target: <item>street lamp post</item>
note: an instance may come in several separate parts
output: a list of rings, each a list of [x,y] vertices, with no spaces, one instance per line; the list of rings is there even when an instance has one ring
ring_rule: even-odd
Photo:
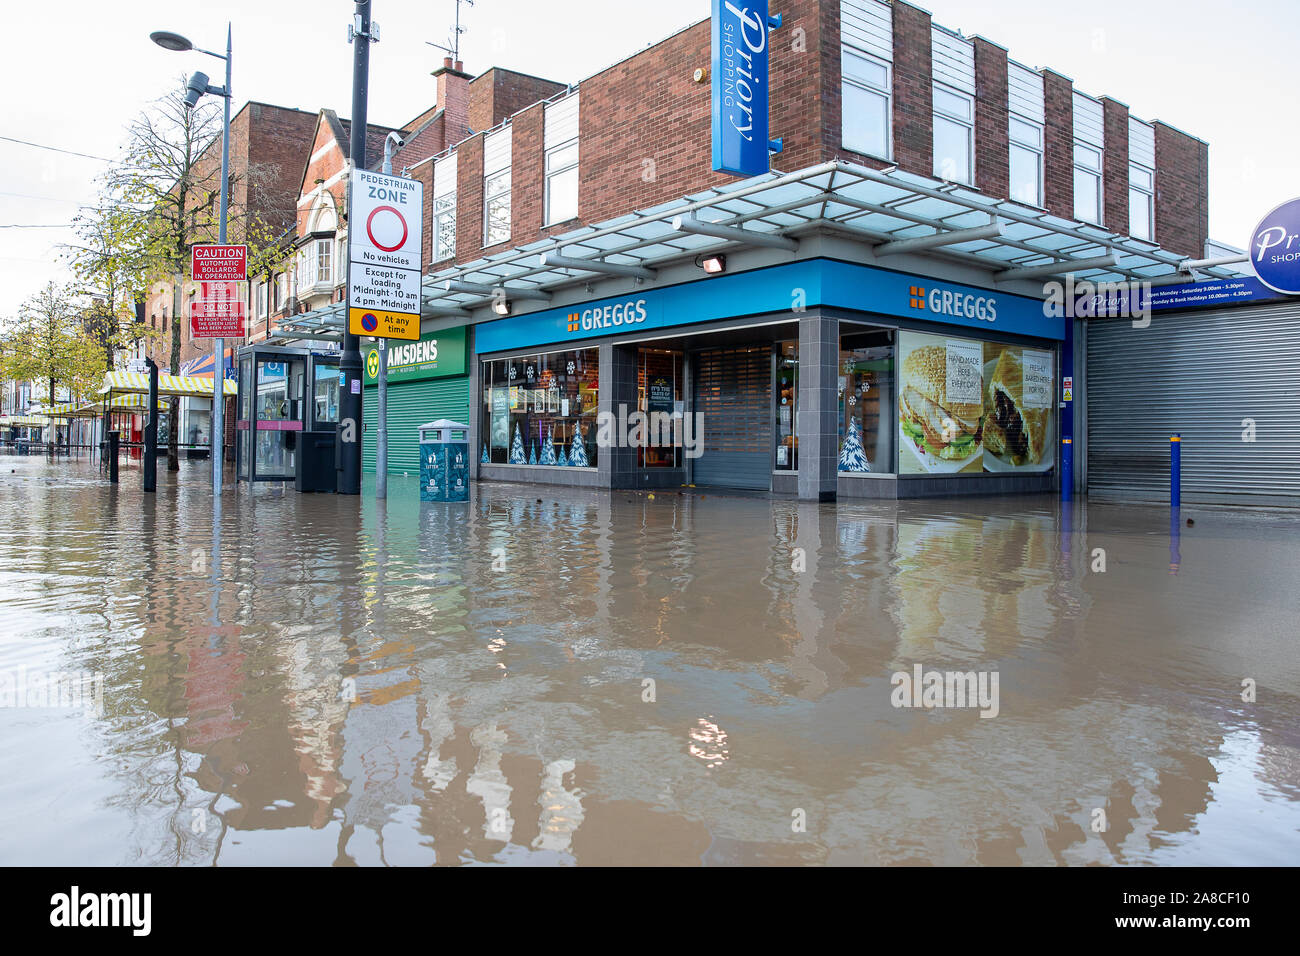
[[[219,244],[227,243],[229,168],[229,151],[231,104],[232,29],[228,22],[226,51],[224,55],[196,47],[184,36],[166,31],[157,31],[150,34],[151,40],[165,49],[177,52],[197,51],[225,61],[225,83],[223,87],[211,87],[206,74],[195,72],[188,81],[185,102],[187,108],[193,109],[203,94],[219,95],[224,98],[219,221]],[[215,338],[214,343],[214,369],[213,406],[211,418],[211,434],[213,494],[220,497],[223,487],[225,346],[223,338]]]

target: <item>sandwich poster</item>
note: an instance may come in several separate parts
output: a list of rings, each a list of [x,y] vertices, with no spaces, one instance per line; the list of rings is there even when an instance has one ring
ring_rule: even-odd
[[[1054,355],[1050,351],[930,334],[899,332],[899,382],[900,474],[971,474],[989,472],[1046,472],[1054,466],[1055,443],[1052,401],[1054,394]]]
[[[1049,351],[985,342],[985,420],[983,434],[985,472],[1011,471],[1036,473],[1050,471],[1055,465],[1055,439],[1052,401],[1054,394],[1054,355]]]
[[[900,472],[913,474],[983,472],[981,430],[984,417],[983,346],[979,341],[907,332],[899,332],[900,371],[899,392]]]

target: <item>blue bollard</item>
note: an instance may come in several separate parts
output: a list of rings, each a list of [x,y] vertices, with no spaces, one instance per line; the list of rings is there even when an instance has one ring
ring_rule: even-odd
[[[1181,462],[1181,434],[1177,433],[1171,437],[1171,463],[1170,484],[1171,506],[1175,508],[1180,507]]]
[[[1072,497],[1073,473],[1073,453],[1072,438],[1062,438],[1061,459],[1060,494],[1061,501],[1069,501]]]

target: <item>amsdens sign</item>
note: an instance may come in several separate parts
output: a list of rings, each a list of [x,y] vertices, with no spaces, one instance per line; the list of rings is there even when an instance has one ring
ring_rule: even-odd
[[[1263,218],[1253,233],[1250,251],[1251,262],[1260,280],[1272,290],[1285,294],[1300,295],[1300,197],[1278,206]]]

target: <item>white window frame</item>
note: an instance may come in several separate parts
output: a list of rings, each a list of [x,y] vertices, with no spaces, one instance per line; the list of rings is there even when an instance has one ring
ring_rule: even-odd
[[[891,161],[893,156],[892,115],[892,86],[893,74],[892,63],[845,44],[841,48],[841,69],[842,73],[841,96],[841,143],[844,148],[860,154]],[[878,152],[865,147],[864,142],[851,140],[849,125],[850,120],[849,111],[843,108],[843,104],[848,98],[846,90],[850,87],[883,100],[885,120],[883,134],[884,152]],[[849,57],[856,57],[884,71],[884,84],[861,73],[855,73],[849,69]]]
[[[574,203],[571,215],[565,215],[558,219],[553,210],[552,194],[554,182],[571,173],[577,179],[579,164],[579,137],[574,137],[546,151],[544,159],[545,191],[544,225],[548,227],[577,218],[578,214],[577,202],[578,196],[577,183],[573,191]],[[552,169],[552,161],[571,148],[572,159]]]
[[[1025,118],[1012,112],[1009,116],[1008,131],[1008,198],[1015,202],[1019,202],[1039,208],[1044,208],[1045,165],[1044,158],[1045,134],[1044,125]],[[1015,167],[1013,159],[1018,150],[1034,157],[1035,172],[1034,197],[1030,200],[1017,196],[1017,185],[1012,175]],[[1026,133],[1031,129],[1036,135],[1033,141]]]
[[[1097,225],[1102,223],[1104,216],[1104,154],[1100,147],[1076,139],[1074,143],[1073,162],[1074,198],[1074,215],[1077,220]],[[1096,218],[1088,218],[1080,208],[1080,193],[1079,184],[1081,177],[1089,177],[1095,184],[1096,206]],[[1096,160],[1095,166],[1090,163],[1081,161],[1081,155],[1095,154]]]
[[[332,238],[318,238],[314,240],[313,249],[316,266],[316,284],[328,285],[332,283],[334,270],[334,242]],[[323,271],[321,265],[325,267]]]
[[[506,168],[484,178],[484,234],[483,243],[485,248],[507,242],[511,237],[512,212],[511,197],[511,168]]]
[[[433,263],[455,259],[456,253],[457,205],[457,188],[455,178],[457,174],[456,153],[435,163],[432,214],[432,236],[431,253]],[[452,182],[451,188],[443,188],[443,177],[450,177]]]
[[[268,282],[264,280],[259,280],[255,286],[255,315],[259,318],[266,318],[268,314]]]
[[[1134,238],[1155,242],[1154,178],[1155,171],[1138,163],[1130,163],[1129,172],[1129,233]],[[1132,212],[1135,200],[1141,199],[1146,209],[1147,227],[1146,234],[1140,234],[1134,230]],[[1135,174],[1145,175],[1147,185],[1142,185],[1135,178]]]
[[[932,141],[934,148],[934,175],[945,180],[974,186],[975,176],[974,137],[975,123],[975,104],[973,96],[950,86],[935,82],[933,86],[934,102],[933,110],[934,130]],[[940,160],[938,146],[938,132],[940,120],[962,129],[965,134],[967,157],[967,180],[946,175],[940,167]],[[940,93],[966,102],[968,107],[965,117],[940,106]]]

